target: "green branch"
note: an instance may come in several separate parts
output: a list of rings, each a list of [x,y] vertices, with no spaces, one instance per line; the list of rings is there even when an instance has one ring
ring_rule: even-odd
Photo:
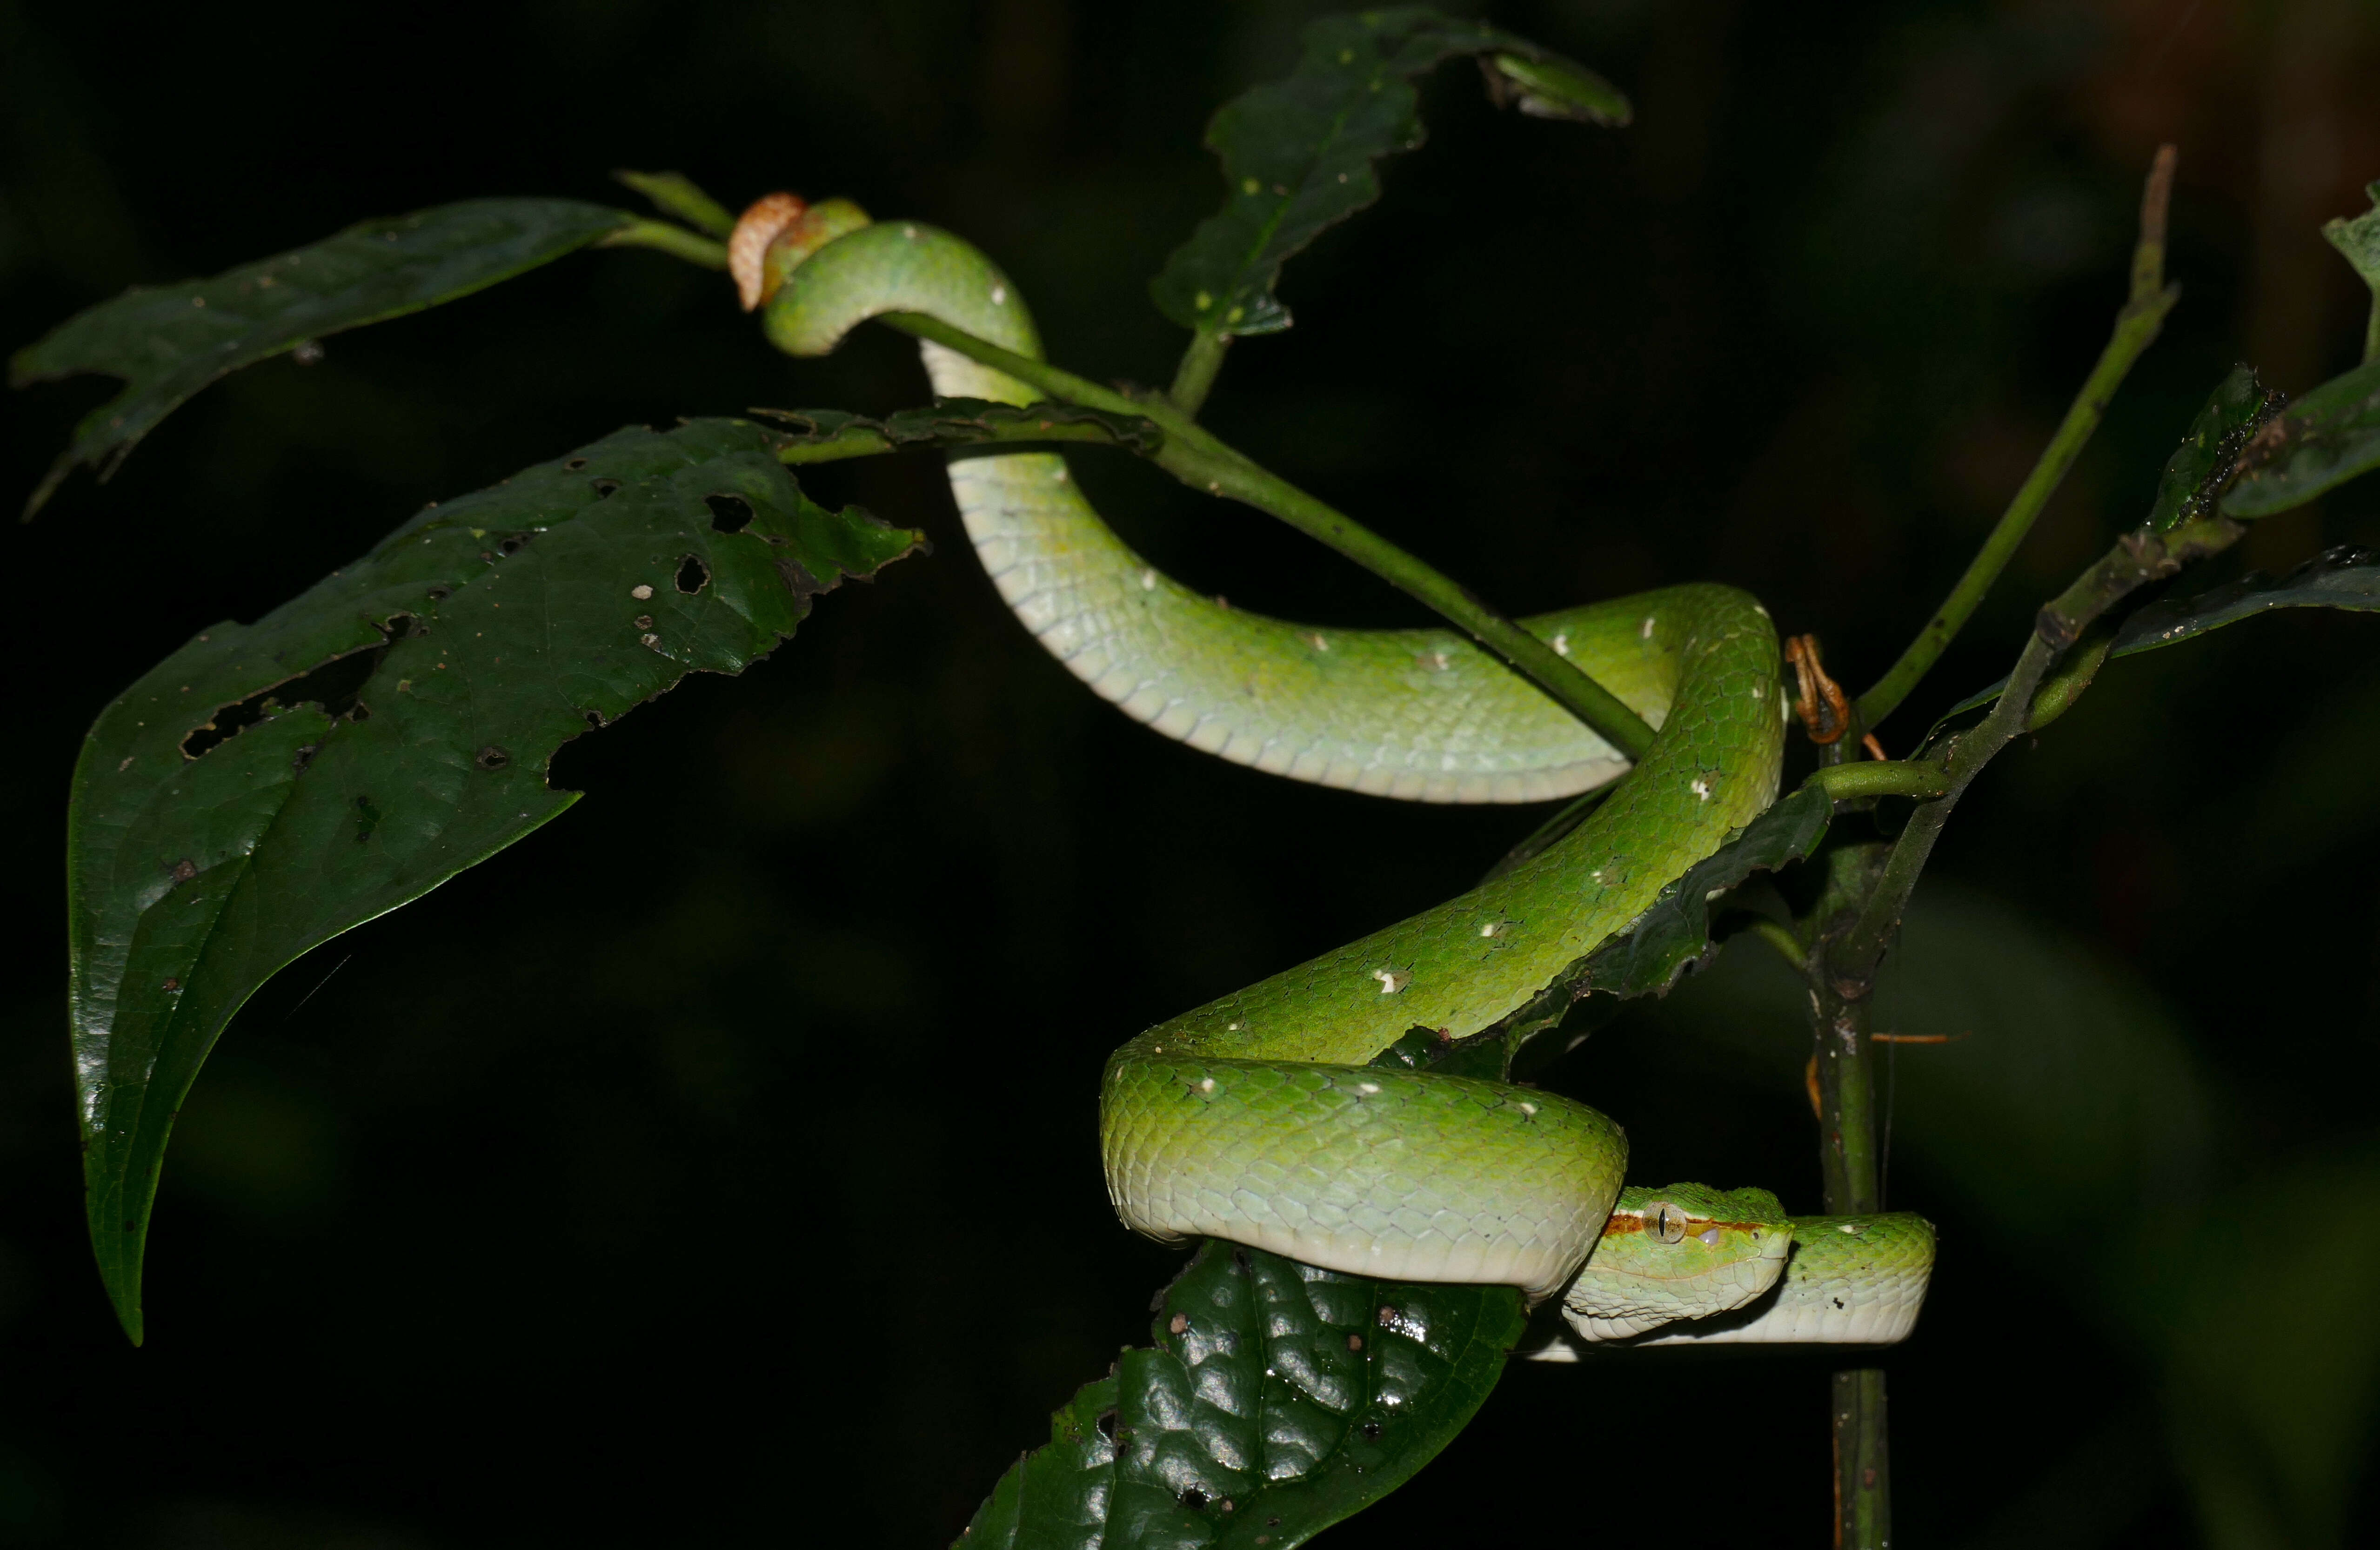
[[[1836,802],[1888,796],[1930,799],[1944,796],[1949,789],[1949,781],[1938,765],[1922,760],[1839,763],[1822,767],[1810,777]]]
[[[2174,148],[2161,146],[2144,188],[2128,302],[2119,313],[2111,338],[2051,440],[1949,597],[1882,678],[1859,697],[1856,707],[1861,728],[1877,725],[1905,700],[1975,611],[2097,428],[2111,398],[2133,364],[2156,336],[2180,290],[2163,282],[2167,219],[2175,160]]]
[[[1196,416],[1219,372],[1232,336],[1202,329],[1195,333],[1181,360],[1167,397],[1185,416]]]
[[[1388,580],[1452,623],[1522,674],[1630,759],[1640,758],[1652,743],[1653,731],[1633,711],[1549,646],[1438,571],[1330,506],[1269,472],[1201,428],[1165,396],[1130,397],[1004,348],[921,313],[886,313],[879,320],[911,335],[943,346],[1062,400],[1113,413],[1143,416],[1158,425],[1166,437],[1154,460],[1186,484],[1264,510]]]

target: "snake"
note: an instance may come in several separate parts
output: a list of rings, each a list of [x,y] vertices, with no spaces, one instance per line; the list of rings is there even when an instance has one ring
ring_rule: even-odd
[[[1633,761],[1473,641],[1448,629],[1349,629],[1277,619],[1193,592],[1140,557],[1099,518],[1058,452],[965,449],[948,458],[951,494],[980,565],[1020,623],[1089,690],[1155,731],[1217,757],[1298,781],[1420,802],[1523,803],[1609,793],[1558,842],[1460,896],[1144,1031],[1108,1057],[1099,1087],[1100,1148],[1109,1196],[1124,1225],[1160,1242],[1220,1238],[1342,1273],[1393,1280],[1513,1285],[1533,1306],[1558,1296],[1568,1330],[1536,1354],[1557,1360],[1615,1347],[1733,1342],[1891,1345],[1913,1328],[1935,1256],[1933,1229],[1916,1214],[1792,1218],[1768,1190],[1625,1186],[1625,1133],[1597,1108],[1550,1091],[1380,1058],[1415,1029],[1451,1042],[1494,1027],[1586,955],[1627,932],[1674,880],[1755,819],[1777,798],[1791,710],[1768,612],[1745,592],[1711,582],[1672,586],[1518,620],[1629,706],[1655,733]],[[922,314],[1030,360],[1043,358],[1037,328],[1013,281],[964,238],[917,221],[874,221],[851,201],[773,194],[748,208],[728,242],[731,274],[771,345],[795,358],[828,355],[860,323],[888,313]],[[921,360],[937,397],[1026,407],[1042,397],[1029,384],[928,340]]]

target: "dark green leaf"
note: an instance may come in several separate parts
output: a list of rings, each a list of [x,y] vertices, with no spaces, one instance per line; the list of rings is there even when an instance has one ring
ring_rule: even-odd
[[[105,479],[140,439],[179,404],[227,372],[351,327],[393,318],[457,299],[569,253],[635,220],[624,212],[565,199],[475,200],[360,224],[326,240],[214,276],[163,287],[137,287],[78,314],[11,359],[11,385],[91,372],[122,378],[127,390],[82,419],[69,445],[28,500],[26,515],[35,512],[77,464],[91,466]]]
[[[2282,396],[2262,386],[2251,366],[2236,365],[2199,413],[2163,471],[2147,526],[2159,534],[2208,515],[2226,487],[2243,448],[2258,429],[2280,409]]]
[[[2089,684],[2103,662],[2177,644],[2219,628],[2277,609],[2306,606],[2380,613],[2380,551],[2338,545],[2309,560],[2277,580],[2258,571],[2192,598],[2157,603],[2137,610],[2106,635],[2079,642],[2071,655],[2074,665],[2060,664],[2059,675],[2043,684],[2029,727],[2044,726],[2059,714]],[[1936,726],[1997,701],[2007,682],[2004,678],[1952,706]]]
[[[2240,459],[2247,469],[2219,502],[2223,515],[2243,519],[2265,517],[2308,503],[2333,487],[2380,467],[2380,360],[2374,360],[2312,390],[2268,423],[2247,444]]]
[[[1598,992],[1619,998],[1666,994],[1683,971],[1711,951],[1709,906],[1712,896],[1741,885],[1756,871],[1775,871],[1811,853],[1828,831],[1834,804],[1814,783],[1784,796],[1713,853],[1664,888],[1654,905],[1628,930],[1572,964],[1528,1003],[1506,1017],[1495,1031],[1509,1038],[1513,1048],[1560,1023],[1573,1003]]]
[[[2277,580],[2257,571],[2192,598],[2155,604],[2132,613],[2117,630],[2109,655],[2120,657],[2175,644],[2218,628],[2278,608],[2315,607],[2380,612],[2380,551],[2338,545],[2311,559]]]
[[[1220,213],[1203,221],[1152,283],[1152,296],[1166,317],[1209,335],[1254,335],[1287,328],[1290,315],[1272,292],[1281,264],[1325,229],[1375,201],[1379,192],[1375,162],[1422,142],[1414,79],[1450,56],[1483,54],[1494,93],[1531,114],[1626,123],[1627,99],[1593,72],[1484,23],[1450,19],[1424,7],[1399,7],[1318,20],[1305,31],[1304,55],[1290,78],[1254,88],[1217,111],[1205,140],[1222,161],[1228,201]]]
[[[650,173],[623,169],[613,172],[614,179],[646,197],[656,208],[712,237],[723,239],[732,235],[736,218],[684,175],[674,172]]]
[[[921,536],[809,502],[775,458],[772,434],[743,421],[702,421],[664,434],[634,428],[417,517],[364,557],[252,625],[220,624],[201,633],[106,708],[87,738],[75,775],[69,820],[70,1007],[92,1235],[103,1275],[129,1334],[140,1338],[140,1271],[148,1216],[174,1116],[216,1036],[253,990],[300,953],[421,894],[527,835],[577,800],[547,785],[548,762],[561,744],[668,690],[690,671],[738,672],[792,633],[816,593],[911,552]]]
[[[1055,1545],[1119,1550],[1217,1546],[1288,1550],[1400,1486],[1461,1431],[1492,1388],[1525,1323],[1522,1296],[1512,1287],[1393,1284],[1348,1276],[1218,1240],[1207,1240],[1161,1300],[1152,1327],[1155,1349],[1127,1349],[1110,1376],[1087,1385],[1052,1417],[1051,1440],[1008,1470],[959,1542],[969,1549]]]
[[[757,408],[749,411],[787,428],[780,439],[780,459],[790,464],[807,464],[884,453],[906,447],[978,445],[991,443],[1085,442],[1119,446],[1152,457],[1162,444],[1162,433],[1149,421],[1047,401],[1022,408],[967,398],[947,398],[925,409],[905,409],[880,421],[840,410],[783,410]]]

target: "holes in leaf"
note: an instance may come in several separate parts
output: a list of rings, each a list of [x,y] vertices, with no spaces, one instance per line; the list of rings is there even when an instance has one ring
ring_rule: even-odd
[[[710,581],[710,572],[699,556],[689,555],[684,558],[675,577],[675,587],[680,593],[692,594],[700,592]]]
[[[534,534],[511,535],[503,540],[499,547],[499,552],[504,555],[508,556],[517,552],[528,543]]]
[[[1378,1422],[1366,1422],[1359,1428],[1360,1434],[1367,1441],[1377,1441],[1381,1434],[1382,1427]]]
[[[1118,1411],[1116,1408],[1111,1407],[1099,1412],[1095,1421],[1095,1425],[1101,1436],[1112,1444],[1116,1436],[1118,1422]]]
[[[429,601],[434,603],[442,601],[451,595],[452,589],[440,585],[430,589],[427,595]]]
[[[592,487],[599,498],[607,498],[615,493],[621,486],[621,482],[613,479],[602,478],[592,481]]]
[[[748,526],[754,518],[753,507],[742,496],[722,494],[706,496],[705,503],[711,514],[711,525],[715,531],[725,533],[739,532]]]
[[[588,466],[588,459],[581,458],[575,458],[565,462],[564,466],[566,470],[573,471],[579,471]]]
[[[1196,1485],[1184,1487],[1180,1494],[1180,1500],[1183,1506],[1192,1510],[1202,1510],[1208,1504],[1208,1499],[1206,1494]]]
[[[606,725],[604,717],[599,711],[590,709],[582,713],[589,727],[599,729]]]
[[[376,669],[387,648],[385,643],[350,653],[239,700],[218,707],[207,722],[190,730],[182,740],[181,751],[187,759],[197,759],[247,728],[304,702],[318,702],[327,716],[362,718],[370,713],[362,710],[356,697]],[[382,628],[391,641],[411,632],[413,616],[399,614]]]
[[[474,763],[480,769],[492,771],[504,767],[512,762],[512,756],[509,751],[498,745],[489,745],[480,749],[474,757]]]

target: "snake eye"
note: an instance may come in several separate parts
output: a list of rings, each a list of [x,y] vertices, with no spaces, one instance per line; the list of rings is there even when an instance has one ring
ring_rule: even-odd
[[[1687,1223],[1684,1214],[1676,1207],[1665,1202],[1652,1206],[1645,1216],[1646,1228],[1656,1240],[1665,1245],[1679,1243],[1686,1236]]]

